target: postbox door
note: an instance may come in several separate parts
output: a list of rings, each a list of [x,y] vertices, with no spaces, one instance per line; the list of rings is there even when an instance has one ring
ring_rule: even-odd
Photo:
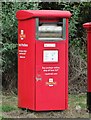
[[[36,110],[64,110],[65,108],[65,76],[65,41],[55,42],[47,42],[37,41],[36,44]]]

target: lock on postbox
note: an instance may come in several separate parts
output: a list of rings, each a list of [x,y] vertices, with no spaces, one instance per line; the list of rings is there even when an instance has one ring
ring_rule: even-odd
[[[87,64],[88,67],[87,74],[88,77],[87,84],[88,87],[87,88],[87,104],[88,110],[90,110],[91,112],[91,22],[83,24],[83,27],[87,29],[87,55],[88,59],[87,57],[88,64],[87,62],[88,66]]]
[[[68,108],[68,20],[71,16],[71,14],[69,11],[49,10],[19,10],[16,14],[16,16],[18,20],[18,107],[23,108],[25,108],[37,111],[52,110],[64,110]]]

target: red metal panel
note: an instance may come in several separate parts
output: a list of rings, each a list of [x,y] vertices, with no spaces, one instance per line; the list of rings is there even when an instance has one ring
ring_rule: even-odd
[[[62,17],[66,18],[70,18],[71,14],[69,11],[53,10],[19,10],[18,12],[17,10],[16,17],[20,20],[29,19],[30,18],[37,17],[40,18],[38,17],[45,18],[64,18]]]
[[[55,21],[59,19],[61,17],[69,18],[71,16],[70,12],[66,11],[62,11],[40,10],[21,10],[17,12],[17,17],[19,21],[18,28],[18,44],[19,42],[18,51],[18,107],[31,109],[32,110],[40,111],[45,110],[62,110],[67,109],[68,105],[68,18],[66,21],[66,40],[62,40],[58,42],[47,42],[36,40],[36,21],[34,17],[41,17],[43,21],[45,17],[48,18],[48,21]],[[49,53],[55,51],[53,52],[57,54],[58,52],[58,63],[56,59],[55,61],[57,62],[43,62],[44,60],[44,53],[49,52]],[[44,47],[44,44],[55,44],[55,47]],[[27,18],[32,18],[30,19]],[[23,19],[28,19],[26,20]]]
[[[87,77],[88,75],[87,87],[88,85],[87,94],[87,107],[90,112],[91,110],[91,22],[83,24],[83,27],[87,29],[87,50],[88,54],[87,52],[88,61],[87,59],[88,63],[87,62],[88,65],[88,70]]]
[[[68,57],[68,41],[69,37],[68,33],[69,35],[68,30],[69,26],[68,21],[68,19],[66,19],[66,36],[65,49],[65,109],[69,108],[68,107],[68,60],[69,62]]]
[[[35,38],[35,20],[31,19],[32,20],[23,21],[19,21],[18,28],[18,107],[25,108],[29,108],[34,110],[35,108],[35,101],[34,103],[35,97],[35,79],[34,81],[35,75],[35,40],[34,42]],[[21,36],[23,36],[23,40],[22,38]],[[22,29],[23,33],[21,31]]]
[[[87,43],[88,49],[88,91],[91,92],[91,49],[90,51],[91,47],[91,30],[89,31],[88,32],[88,45]]]
[[[66,21],[66,40],[65,40],[58,42],[45,42],[37,41],[36,44],[36,79],[36,109],[37,111],[46,110],[64,110],[68,108],[68,18]],[[53,62],[45,63],[43,61],[43,51],[46,50],[58,50],[58,63],[55,62],[54,64]],[[46,73],[52,73],[48,71],[49,69],[45,72],[44,71],[44,70],[49,67],[59,67],[59,70],[57,71],[57,75],[46,75]],[[49,78],[53,78],[55,84],[52,86],[47,86],[49,85],[45,83],[48,83]],[[44,44],[55,44],[56,47],[52,48],[50,47],[44,48]],[[50,69],[53,70],[53,69],[54,68]],[[55,72],[56,71],[52,72],[55,73]]]
[[[83,27],[87,29],[87,30],[91,30],[91,22],[83,24]]]
[[[65,82],[65,41],[55,42],[54,44],[57,46],[54,48],[44,48],[44,44],[46,43],[38,41],[36,43],[36,79],[37,77],[36,84],[36,109],[37,111],[42,110],[64,110],[66,106],[65,105],[65,91],[67,86],[64,85],[66,85]],[[59,59],[57,63],[52,63],[54,62],[48,63],[43,63],[43,51],[45,50],[58,50],[58,53]],[[50,86],[47,84],[49,80],[49,78],[53,78],[54,85],[52,86]],[[50,69],[54,72],[49,71]],[[39,81],[38,79],[39,77]],[[45,71],[46,70],[48,71]],[[56,71],[57,70],[59,71]]]
[[[87,29],[87,46],[88,54],[87,52],[88,56],[88,92],[91,92],[91,49],[90,51],[91,45],[91,22],[83,24],[83,27]]]

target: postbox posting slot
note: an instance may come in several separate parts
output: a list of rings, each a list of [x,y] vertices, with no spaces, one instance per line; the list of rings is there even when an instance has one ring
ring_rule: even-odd
[[[66,20],[67,19],[63,18],[56,22],[52,21],[54,22],[43,22],[45,21],[41,22],[37,17],[36,20],[36,39],[39,40],[55,41],[61,40],[65,40],[66,38]]]
[[[63,25],[63,22],[50,22],[50,24],[52,24]],[[48,24],[48,22],[39,22],[39,26],[45,23],[46,24]]]

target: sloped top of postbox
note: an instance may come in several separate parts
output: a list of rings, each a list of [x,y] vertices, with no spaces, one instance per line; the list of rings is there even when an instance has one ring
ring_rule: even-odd
[[[71,13],[68,11],[54,10],[19,10],[18,12],[17,10],[16,16],[18,20],[23,20],[35,17],[36,19],[36,17],[41,18],[70,18],[71,17]]]
[[[83,27],[87,29],[91,29],[91,22],[87,22],[89,23],[85,23],[84,22]]]

